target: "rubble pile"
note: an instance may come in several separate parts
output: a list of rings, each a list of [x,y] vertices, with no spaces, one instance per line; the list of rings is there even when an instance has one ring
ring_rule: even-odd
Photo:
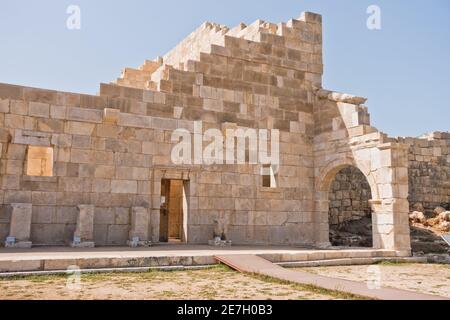
[[[412,249],[415,254],[444,253],[448,253],[448,245],[442,240],[441,236],[450,232],[450,211],[443,207],[437,207],[433,212],[431,216],[427,216],[424,212],[423,208],[420,204],[416,204],[413,206],[414,210],[410,215]]]
[[[421,207],[415,206],[416,211],[412,212],[409,217],[411,222],[412,226],[426,227],[430,227],[434,229],[439,232],[443,233],[450,232],[450,211],[448,211],[442,207],[437,207],[434,211],[432,217],[427,217],[423,211],[419,211]]]
[[[413,253],[417,255],[426,254],[445,254],[450,250],[448,246],[441,236],[450,232],[450,211],[445,208],[445,205],[436,208],[431,215],[427,215],[422,204],[418,203],[413,206],[413,212],[409,215],[411,228],[411,242]],[[372,221],[370,216],[357,220],[347,221],[339,225],[330,225],[330,240],[333,246],[342,247],[373,247],[372,230]]]

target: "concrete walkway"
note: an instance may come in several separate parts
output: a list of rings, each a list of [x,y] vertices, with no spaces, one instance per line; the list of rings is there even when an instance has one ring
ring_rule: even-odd
[[[254,255],[218,255],[216,259],[234,269],[244,273],[251,273],[263,275],[295,283],[307,285],[313,285],[321,288],[354,294],[360,296],[366,297],[379,300],[450,300],[443,297],[417,293],[409,291],[383,287],[383,288],[370,290],[365,283],[346,280],[322,276],[300,271],[294,271],[286,269],[274,264],[269,261]]]

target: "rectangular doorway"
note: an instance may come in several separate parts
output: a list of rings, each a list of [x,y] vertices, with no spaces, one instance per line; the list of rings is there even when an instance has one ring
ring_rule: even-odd
[[[187,242],[187,222],[188,202],[187,189],[188,181],[163,179],[161,182],[161,201],[160,224],[160,242],[173,243],[183,243]]]

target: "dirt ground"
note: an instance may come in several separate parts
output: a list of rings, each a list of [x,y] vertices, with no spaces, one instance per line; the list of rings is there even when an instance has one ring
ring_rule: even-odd
[[[320,275],[356,281],[367,282],[374,285],[374,275],[380,274],[379,282],[382,286],[396,288],[434,295],[438,295],[446,297],[450,297],[450,265],[424,264],[388,264],[386,263],[373,266],[357,266],[325,267],[303,268],[301,270]]]
[[[317,300],[342,299],[348,297],[318,289],[302,287],[294,284],[287,284],[273,280],[244,275],[233,271],[225,267],[217,267],[212,269],[191,271],[106,274],[98,274],[82,275],[79,285],[73,276],[53,276],[0,279],[0,300],[62,300],[74,299],[89,300],[160,300],[205,299],[224,300],[228,299],[249,300]]]
[[[6,278],[0,278],[0,300],[180,300],[189,299],[226,300],[230,299],[243,300],[315,300],[352,299],[356,297],[312,287],[286,283],[268,278],[241,274],[226,267],[222,266],[204,270],[188,271],[133,273],[90,274],[85,274],[78,278],[71,275]],[[375,274],[380,276],[376,278],[380,285],[442,296],[450,297],[450,266],[446,265],[424,264],[385,264],[362,266],[325,267],[304,268],[300,270],[322,275],[356,281],[373,283]]]

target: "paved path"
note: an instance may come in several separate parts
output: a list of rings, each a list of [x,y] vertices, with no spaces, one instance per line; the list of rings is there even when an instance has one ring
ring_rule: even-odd
[[[299,247],[236,246],[220,248],[198,245],[171,245],[158,245],[148,248],[93,248],[37,247],[30,249],[0,249],[0,272],[45,271],[65,270],[70,266],[77,266],[83,269],[125,268],[167,266],[182,266],[211,265],[217,263],[215,255],[256,255],[275,263],[319,261],[330,262],[340,259],[358,262],[364,261],[368,264],[375,263],[374,259],[383,259],[387,258],[396,259],[396,252],[387,250],[361,249],[356,248],[321,250],[310,250]]]
[[[312,285],[326,289],[349,293],[379,300],[450,300],[443,297],[417,293],[409,291],[384,287],[379,289],[373,290],[369,289],[365,283],[315,275],[311,273],[286,269],[274,264],[269,261],[254,255],[222,255],[214,257],[219,261],[238,271],[246,273],[254,273],[271,277],[296,283],[308,285]]]
[[[0,261],[13,260],[46,259],[65,259],[88,258],[118,258],[125,257],[129,258],[142,257],[183,256],[205,256],[224,255],[251,254],[268,256],[273,255],[285,255],[286,258],[292,257],[292,261],[301,261],[346,258],[389,257],[395,257],[395,251],[383,250],[377,250],[366,248],[359,248],[319,250],[313,250],[299,247],[277,246],[243,246],[221,247],[213,247],[205,245],[155,245],[148,248],[112,247],[84,248],[56,247],[34,247],[31,249],[14,249],[0,248]]]

